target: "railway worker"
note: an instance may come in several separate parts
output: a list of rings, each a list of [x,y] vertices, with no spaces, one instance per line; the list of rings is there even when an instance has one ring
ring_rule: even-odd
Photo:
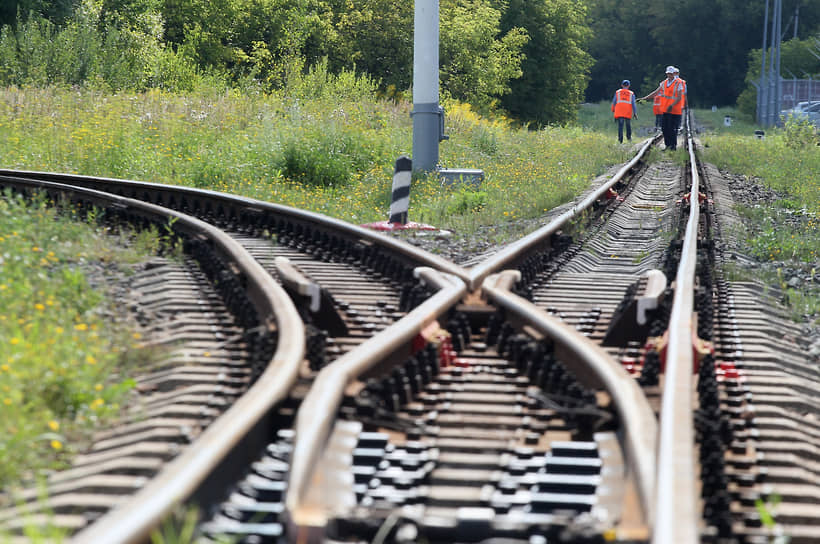
[[[677,146],[677,128],[679,124],[682,113],[682,104],[684,90],[683,86],[675,75],[675,67],[670,65],[665,69],[667,79],[660,82],[658,88],[639,100],[643,101],[661,95],[661,106],[662,114],[661,127],[664,139],[664,143],[667,150],[675,150]]]
[[[662,125],[662,120],[663,112],[661,108],[662,98],[661,94],[656,94],[653,99],[653,113],[655,117],[655,128],[656,132],[660,132]]]
[[[616,91],[612,100],[611,109],[618,124],[618,141],[623,144],[624,124],[626,127],[626,136],[628,141],[631,141],[631,136],[632,132],[631,125],[631,118],[637,119],[636,99],[633,91],[630,90],[630,80],[623,80],[621,84],[621,88]]]
[[[688,93],[687,85],[686,81],[680,77],[680,71],[678,67],[675,67],[675,74],[676,78],[680,81],[683,86],[682,110],[688,107],[688,96],[687,91]],[[680,128],[681,119],[679,117],[678,122],[677,132],[680,133],[681,129]]]

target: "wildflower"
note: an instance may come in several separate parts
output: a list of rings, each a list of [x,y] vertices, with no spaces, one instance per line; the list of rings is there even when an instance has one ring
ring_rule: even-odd
[[[9,341],[10,344],[15,345],[19,344],[20,340],[20,339],[16,337],[12,337]]]
[[[45,308],[45,306],[41,303],[36,303],[34,307],[35,307],[35,309],[39,311],[43,311]]]
[[[54,420],[50,420],[48,423],[48,427],[53,431],[55,431],[59,430],[60,425],[58,421]]]
[[[80,323],[76,325],[75,324],[74,329],[80,331],[84,331],[88,329],[88,325],[84,323]]]
[[[55,439],[50,442],[51,447],[55,450],[58,451],[62,449],[63,445],[61,441]]]
[[[95,357],[91,355],[87,355],[85,359],[87,363],[91,365],[95,365],[97,361],[96,361]]]

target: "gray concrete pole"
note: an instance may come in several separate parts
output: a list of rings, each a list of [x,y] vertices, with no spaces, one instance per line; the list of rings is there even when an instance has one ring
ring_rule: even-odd
[[[782,0],[777,0],[778,11],[777,16],[777,32],[776,59],[775,63],[776,79],[774,107],[775,115],[773,120],[776,125],[779,121],[781,109],[782,93],[781,62],[782,25]]]
[[[766,127],[768,126],[768,80],[766,72],[766,65],[768,33],[769,0],[765,0],[765,6],[763,32],[763,37],[760,87],[758,90],[758,123]]]
[[[776,116],[775,108],[776,88],[776,75],[775,71],[776,55],[776,45],[779,35],[777,21],[777,14],[778,0],[773,0],[771,23],[771,32],[769,48],[769,62],[768,69],[769,73],[768,82],[768,96],[766,127],[770,127],[775,124]]]
[[[414,32],[413,101],[413,150],[412,165],[414,171],[433,171],[439,162],[439,142],[441,115],[439,101],[439,0],[415,0]]]

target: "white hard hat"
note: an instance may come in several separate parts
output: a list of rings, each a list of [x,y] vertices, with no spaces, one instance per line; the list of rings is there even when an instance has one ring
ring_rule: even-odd
[[[675,67],[670,65],[671,66],[667,66],[665,71],[667,74],[670,73],[675,73],[676,70]]]

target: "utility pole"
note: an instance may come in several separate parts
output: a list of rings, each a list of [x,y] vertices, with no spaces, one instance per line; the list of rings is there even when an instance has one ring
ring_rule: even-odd
[[[764,0],[765,4],[763,32],[763,40],[761,54],[760,84],[758,88],[757,99],[757,122],[764,126],[768,126],[768,80],[766,70],[766,65],[768,33],[769,0]]]
[[[773,126],[779,121],[782,99],[781,55],[782,29],[782,0],[776,0],[777,8],[776,16],[777,18],[777,34],[775,64],[775,92]]]
[[[782,0],[773,0],[770,38],[767,45],[768,11],[769,2],[766,0],[766,9],[764,17],[764,38],[762,56],[761,79],[758,103],[760,107],[759,122],[767,128],[776,124],[780,114],[781,96],[782,88],[780,74],[780,60],[782,25]],[[768,73],[766,67],[767,53],[769,58]]]
[[[439,0],[415,0],[414,30],[413,100],[413,148],[412,167],[414,171],[433,171],[439,162],[439,143],[442,132],[442,112],[439,105]]]

